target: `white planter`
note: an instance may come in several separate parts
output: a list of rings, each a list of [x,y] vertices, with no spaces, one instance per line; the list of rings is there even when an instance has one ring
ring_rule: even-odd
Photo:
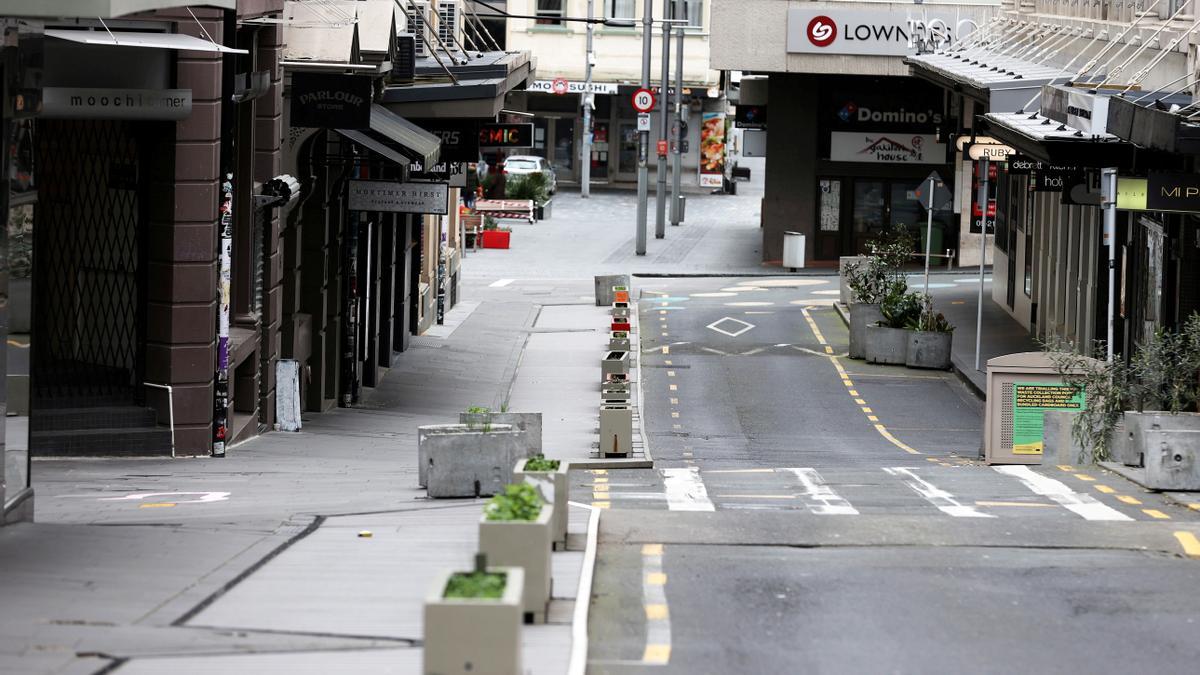
[[[948,370],[951,366],[951,349],[953,333],[949,332],[921,331],[913,330],[907,332],[907,340],[905,360],[905,365],[912,368],[922,368]]]
[[[443,429],[431,432],[429,427],[422,428],[426,431],[424,461],[427,496],[438,498],[488,496],[502,491],[504,486],[511,482],[511,471],[516,457],[524,450],[524,432],[512,429],[509,425],[493,425],[489,431],[464,425],[440,425]]]
[[[612,305],[611,314],[613,317],[620,318],[628,318],[630,315],[630,307],[628,302],[614,302]]]
[[[596,306],[603,307],[611,305],[614,300],[614,287],[629,287],[630,283],[630,275],[606,275],[606,276],[594,276],[594,290]]]
[[[473,447],[477,440],[449,438],[456,435],[478,433],[480,429],[474,429],[465,424],[449,424],[445,425],[430,425],[418,426],[418,486],[427,487],[429,459],[432,448],[436,446],[457,445],[464,449]],[[492,426],[491,430],[511,430],[510,426],[497,424]]]
[[[565,460],[560,460],[558,470],[550,472],[529,472],[524,469],[527,460],[519,460],[513,471],[514,481],[522,481],[534,485],[547,503],[552,504],[551,533],[554,550],[565,550],[567,535],[569,491],[568,478],[569,465]]]
[[[632,451],[632,410],[630,406],[625,404],[620,405],[606,404],[600,407],[600,456],[605,457],[627,457]]]
[[[1127,451],[1135,457],[1140,455],[1144,468],[1144,487],[1155,490],[1188,491],[1200,491],[1200,414],[1192,413],[1170,414],[1166,412],[1127,412],[1124,416],[1129,441]]]
[[[535,623],[544,623],[551,590],[551,561],[552,535],[550,525],[553,514],[553,507],[546,503],[535,521],[489,521],[484,514],[479,520],[479,552],[487,555],[488,562],[498,565],[523,568],[524,572],[524,587],[522,595],[522,610],[527,621]]]
[[[629,371],[629,352],[625,351],[610,351],[605,354],[601,364],[602,371],[602,376],[617,375],[627,375]]]
[[[865,333],[868,327],[874,325],[883,318],[878,304],[871,304],[855,303],[849,305],[849,338],[848,357],[855,359],[861,359],[865,357]]]
[[[503,597],[496,599],[464,599],[443,597],[447,582],[455,572],[447,571],[437,576],[426,598],[424,609],[423,674],[428,675],[509,675],[521,672],[522,624],[522,596],[524,588],[524,572],[521,568],[488,566],[488,572],[507,574]]]
[[[614,387],[606,385],[602,385],[601,394],[602,401],[612,401],[622,403],[627,403],[630,399],[629,387]]]
[[[1082,465],[1090,463],[1087,449],[1075,441],[1072,429],[1077,412],[1065,410],[1050,410],[1043,413],[1043,446],[1042,465]]]
[[[843,256],[839,258],[839,298],[841,303],[849,306],[854,300],[848,284],[847,273],[848,268],[852,265],[863,263],[869,259],[869,256]]]
[[[463,412],[459,414],[459,423],[480,427],[487,424],[496,425],[509,425],[516,429],[525,432],[525,441],[524,448],[518,455],[514,457],[513,461],[542,454],[543,450],[542,413],[497,412],[481,413],[471,413]]]

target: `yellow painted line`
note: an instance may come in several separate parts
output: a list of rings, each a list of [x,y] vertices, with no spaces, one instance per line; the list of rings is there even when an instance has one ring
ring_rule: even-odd
[[[678,405],[679,401],[679,399],[673,397],[669,399],[671,405]]]
[[[590,471],[595,475],[607,475],[609,470],[605,469],[595,469]]]
[[[610,493],[606,491],[593,491],[592,497],[594,502],[598,500],[603,501],[610,499]]]
[[[861,408],[864,413],[868,414],[872,414],[874,412],[873,411],[870,407],[864,406]]]
[[[851,389],[848,393],[852,396],[858,397],[859,393],[855,390]]]
[[[664,360],[664,364],[667,365],[673,365],[673,362],[670,360]]]
[[[926,457],[927,461],[932,462],[940,462],[941,460],[937,458],[933,457]]]
[[[747,469],[736,469],[714,470],[705,471],[706,474],[727,474],[750,473],[775,473],[776,469],[766,468],[751,468]]]
[[[775,499],[786,500],[795,499],[796,495],[780,495],[758,494],[719,494],[714,496],[721,498],[740,499]]]
[[[668,337],[669,335],[669,333],[667,332],[662,332],[662,336],[664,337]]]
[[[897,439],[881,424],[876,424],[874,425],[879,434],[893,444],[910,454],[917,455],[923,454]]]
[[[593,477],[594,484],[604,484],[608,483],[609,478],[605,477]]]
[[[660,556],[663,552],[663,544],[644,544],[641,551],[643,556]]]
[[[669,346],[664,345],[661,350],[662,354],[669,354],[670,350]]]
[[[1161,511],[1154,509],[1143,509],[1143,513],[1152,517],[1156,519],[1170,519],[1170,516],[1166,514]]]
[[[1095,478],[1086,474],[1077,473],[1073,475],[1078,479],[1084,481],[1091,482],[1096,480]]]
[[[1070,472],[1074,470],[1074,467],[1069,465],[1058,465],[1057,468],[1061,469],[1059,470]]]
[[[873,415],[868,415],[868,419],[870,422],[877,423],[879,422],[879,418],[877,416]]]
[[[834,352],[833,348],[831,346],[825,345],[825,350],[827,354],[833,354]]]
[[[139,504],[139,508],[164,508],[175,507],[177,503],[167,503],[147,503]]]
[[[651,621],[656,620],[661,620],[669,618],[668,608],[666,604],[646,604],[645,609],[646,619]]]
[[[974,503],[978,506],[1011,507],[1033,507],[1056,508],[1056,504],[1020,502],[997,501],[977,501]]]
[[[666,315],[667,313],[667,311],[665,310],[660,310],[660,315]]]
[[[674,424],[673,427],[673,429],[678,430],[682,429],[682,425],[680,424]]]
[[[1097,491],[1107,494],[1115,494],[1115,489],[1105,485],[1098,484],[1094,486]]]
[[[670,384],[672,385],[669,385],[669,390],[672,391],[676,391],[678,390],[678,386],[674,384]]]
[[[671,370],[667,372],[668,377],[674,377],[676,376],[676,372],[672,370]]]
[[[1189,532],[1178,531],[1173,534],[1179,542],[1186,554],[1191,557],[1200,558],[1200,542],[1195,535]]]
[[[609,509],[612,503],[608,501],[593,501],[592,506],[596,508],[603,509]]]
[[[678,412],[674,412],[674,410],[671,414],[672,418],[678,419],[680,417],[680,413]]]
[[[669,663],[671,650],[671,646],[659,644],[647,644],[644,653],[642,663],[657,665],[665,665]]]
[[[855,398],[855,403],[859,405],[866,405],[866,401],[861,398]]]
[[[611,486],[606,483],[598,483],[593,485],[593,492],[608,492]]]
[[[1187,505],[1189,509],[1200,511],[1200,503],[1190,503]]]
[[[1116,497],[1121,502],[1132,505],[1140,505],[1143,503],[1141,501],[1131,496],[1121,495]]]
[[[854,385],[852,381],[847,378],[843,378],[842,380],[843,384],[849,388],[852,388]]]
[[[650,573],[646,575],[645,583],[652,585],[656,585],[661,586],[666,584],[667,580],[667,574],[658,572],[660,573]]]

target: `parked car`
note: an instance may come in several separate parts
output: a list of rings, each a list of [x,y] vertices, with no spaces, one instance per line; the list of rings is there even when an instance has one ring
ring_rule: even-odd
[[[554,195],[557,189],[556,176],[553,167],[546,159],[536,156],[510,156],[504,161],[503,170],[504,175],[520,176],[540,173],[546,176],[549,194]]]

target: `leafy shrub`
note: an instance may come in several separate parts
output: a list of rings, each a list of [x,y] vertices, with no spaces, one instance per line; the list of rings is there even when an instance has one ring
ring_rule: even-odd
[[[884,319],[879,325],[902,329],[907,327],[909,323],[918,319],[925,303],[921,294],[905,292],[903,286],[894,286],[889,294],[884,297],[880,304],[880,311]]]
[[[917,316],[910,319],[906,327],[910,330],[929,332],[949,333],[954,331],[954,326],[950,324],[943,314],[933,310],[932,300],[929,296],[925,296],[925,305]]]
[[[544,502],[539,493],[533,486],[525,483],[507,485],[504,492],[491,498],[484,508],[486,519],[490,521],[532,521],[537,519],[539,515]]]
[[[537,204],[544,204],[549,199],[549,180],[543,173],[532,173],[527,175],[509,176],[506,182],[506,196],[510,199],[525,199],[532,200]]]
[[[489,599],[498,599],[502,597],[506,586],[507,577],[505,573],[476,572],[467,573],[456,573],[449,578],[443,594],[444,598]]]
[[[539,454],[527,460],[524,466],[524,470],[528,472],[548,472],[557,471],[560,465],[560,460],[547,460],[543,455]]]
[[[901,269],[912,253],[916,241],[907,230],[898,226],[867,244],[869,256],[865,261],[850,265],[847,269],[847,282],[852,294],[852,302],[871,304],[881,304],[887,296],[896,293],[903,294],[907,289],[907,283]]]

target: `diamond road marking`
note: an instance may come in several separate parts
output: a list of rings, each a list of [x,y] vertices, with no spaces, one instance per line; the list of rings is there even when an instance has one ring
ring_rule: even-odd
[[[741,320],[730,317],[724,317],[706,326],[707,328],[730,337],[735,338],[743,334],[756,327],[755,325]],[[742,328],[733,332],[717,327],[726,322],[730,322],[741,325]]]

